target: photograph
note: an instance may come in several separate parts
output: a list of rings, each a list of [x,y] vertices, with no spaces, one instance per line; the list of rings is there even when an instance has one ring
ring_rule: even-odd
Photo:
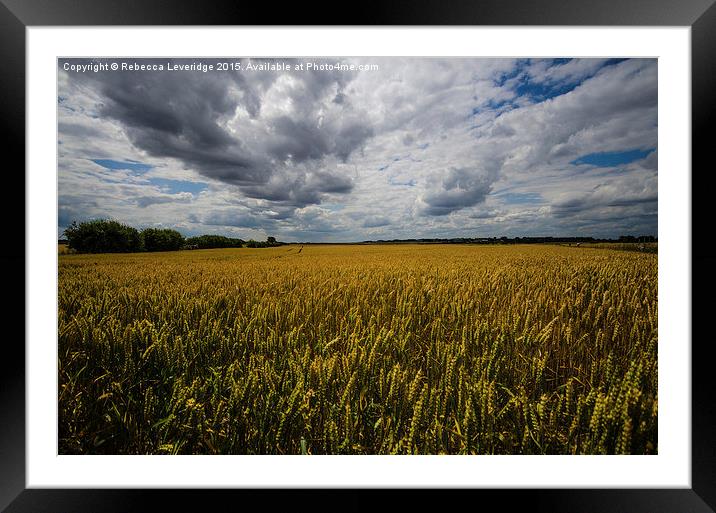
[[[714,113],[716,0],[619,1],[493,0],[355,5],[347,14],[298,6],[222,2],[75,0],[0,0],[1,109],[7,174],[5,276],[10,296],[0,392],[4,412],[0,438],[0,512],[156,511],[236,508],[237,503],[359,511],[396,499],[402,509],[425,508],[429,496],[495,502],[508,511],[673,513],[716,513],[716,426],[709,338],[703,329],[714,306],[714,259],[708,236]]]
[[[57,61],[57,445],[62,455],[658,455],[658,58],[321,57],[58,57]]]

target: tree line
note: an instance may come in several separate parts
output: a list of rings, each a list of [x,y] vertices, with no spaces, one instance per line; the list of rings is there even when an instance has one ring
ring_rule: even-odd
[[[528,237],[519,237],[509,238],[505,236],[499,237],[481,237],[471,238],[467,237],[453,238],[421,238],[415,239],[369,240],[363,241],[363,244],[382,244],[387,243],[394,244],[398,243],[413,244],[533,244],[556,243],[656,243],[658,239],[653,235],[627,236],[622,235],[615,239],[588,237],[554,237],[550,236]]]
[[[171,251],[186,249],[236,248],[241,247],[257,248],[278,246],[284,244],[269,236],[266,241],[245,240],[217,235],[203,235],[185,238],[180,232],[172,229],[147,228],[140,231],[132,227],[114,220],[99,219],[79,223],[74,221],[62,232],[70,248],[81,253],[113,253]]]

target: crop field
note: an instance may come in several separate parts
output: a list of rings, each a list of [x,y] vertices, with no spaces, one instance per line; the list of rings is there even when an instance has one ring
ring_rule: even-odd
[[[604,249],[537,245],[510,246],[402,245],[317,245],[105,255],[59,254],[58,285],[59,453],[68,454],[657,454],[657,424],[657,254]]]
[[[658,253],[658,243],[650,242],[644,243],[583,243],[578,246],[586,249],[590,248],[601,249],[610,249],[624,251],[637,251],[645,253]]]

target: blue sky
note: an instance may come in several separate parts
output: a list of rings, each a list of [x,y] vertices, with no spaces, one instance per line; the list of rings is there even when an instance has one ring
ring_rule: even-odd
[[[362,58],[344,62],[379,65],[379,71],[351,72],[260,71],[216,73],[186,72],[179,78],[161,71],[124,73],[68,73],[59,64],[58,125],[58,235],[73,220],[112,217],[137,227],[171,227],[185,234],[216,233],[245,238],[263,238],[270,235],[289,241],[350,241],[393,238],[571,235],[606,237],[657,233],[657,61],[653,59],[491,59]],[[301,60],[278,59],[294,66]]]
[[[152,165],[134,161],[124,161],[109,159],[90,159],[95,163],[107,169],[114,170],[129,170],[138,173],[142,173],[148,171],[153,167]]]
[[[594,153],[588,154],[575,159],[572,163],[576,165],[585,164],[600,167],[614,167],[626,165],[636,161],[642,160],[648,156],[655,148],[644,150],[634,149],[623,151]]]

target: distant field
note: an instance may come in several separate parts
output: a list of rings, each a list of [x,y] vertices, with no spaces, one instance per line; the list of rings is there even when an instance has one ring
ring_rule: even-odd
[[[59,256],[59,453],[198,454],[656,454],[658,449],[657,424],[657,254],[546,245],[505,246],[409,245],[366,246],[286,246],[262,249],[195,250],[169,253]]]
[[[600,249],[609,249],[623,251],[631,251],[647,253],[658,253],[658,242],[652,242],[650,243],[583,243],[578,247]],[[576,246],[574,243],[570,246]]]

